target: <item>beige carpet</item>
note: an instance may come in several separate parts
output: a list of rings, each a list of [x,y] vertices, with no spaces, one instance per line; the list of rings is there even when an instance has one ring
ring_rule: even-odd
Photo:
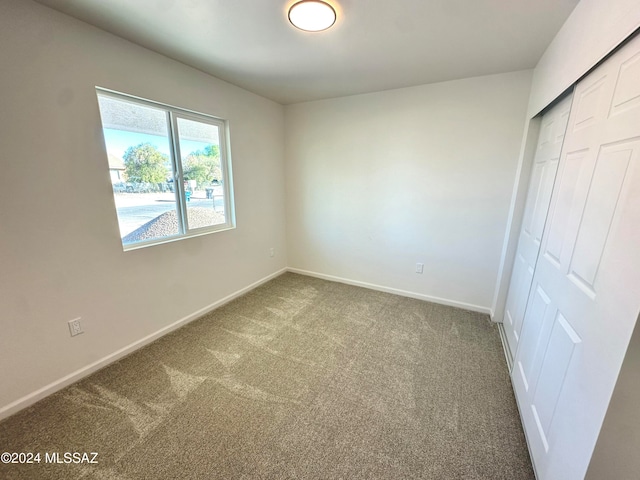
[[[41,452],[40,464],[0,465],[1,479],[383,479],[534,479],[496,328],[485,315],[288,273],[141,350],[0,423],[0,452]],[[97,464],[45,464],[45,452],[72,452],[98,452]]]

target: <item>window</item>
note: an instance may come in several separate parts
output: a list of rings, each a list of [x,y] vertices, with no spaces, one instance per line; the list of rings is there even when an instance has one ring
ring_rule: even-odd
[[[123,247],[126,250],[191,236],[233,228],[234,224],[230,163],[226,135],[226,123],[220,119],[99,89],[97,93],[108,160],[108,164]]]

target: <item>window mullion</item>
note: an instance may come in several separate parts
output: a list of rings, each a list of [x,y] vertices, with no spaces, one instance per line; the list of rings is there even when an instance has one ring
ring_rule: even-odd
[[[233,191],[231,184],[230,186],[231,174],[230,170],[231,166],[229,159],[230,154],[227,150],[228,140],[228,132],[226,122],[220,122],[218,128],[220,140],[220,165],[224,191],[224,208],[226,222],[231,223],[233,220],[235,214],[232,210],[232,206],[234,203],[232,199]]]
[[[180,148],[178,135],[177,120],[176,115],[172,112],[168,111],[168,116],[172,156],[172,160],[175,176],[174,187],[177,193],[178,209],[178,217],[179,229],[181,234],[185,234],[189,231],[184,181]]]

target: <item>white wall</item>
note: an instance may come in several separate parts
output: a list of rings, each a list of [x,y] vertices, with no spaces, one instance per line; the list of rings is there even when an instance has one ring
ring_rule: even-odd
[[[581,0],[545,52],[534,70],[525,131],[533,135],[537,135],[537,127],[528,125],[531,119],[571,86],[633,32],[640,27],[640,0]],[[531,151],[524,146],[532,141],[525,136],[518,164],[518,173],[511,202],[507,232],[501,257],[501,262],[493,302],[494,320],[502,321],[515,252],[521,224],[525,196],[530,174]]]
[[[289,267],[400,290],[488,312],[492,301],[529,94],[531,71],[524,71],[285,106],[287,207],[287,229]],[[424,263],[424,275],[414,273],[416,261]]]
[[[285,267],[286,263],[283,143],[283,107],[30,1],[2,0],[0,7],[0,160],[1,164],[0,187],[0,417],[19,407],[11,403],[179,320]],[[95,92],[96,85],[229,119],[230,125],[238,229],[127,252],[122,252]],[[72,339],[68,333],[67,320],[80,316],[86,333]],[[277,256],[269,259],[268,248],[275,247]]]

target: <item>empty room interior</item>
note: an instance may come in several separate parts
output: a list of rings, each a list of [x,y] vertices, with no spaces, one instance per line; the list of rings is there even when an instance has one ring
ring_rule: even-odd
[[[210,0],[0,0],[0,227],[0,479],[199,479],[212,478],[600,480],[640,478],[640,220],[640,2],[636,0],[397,0],[284,0],[239,2]]]

